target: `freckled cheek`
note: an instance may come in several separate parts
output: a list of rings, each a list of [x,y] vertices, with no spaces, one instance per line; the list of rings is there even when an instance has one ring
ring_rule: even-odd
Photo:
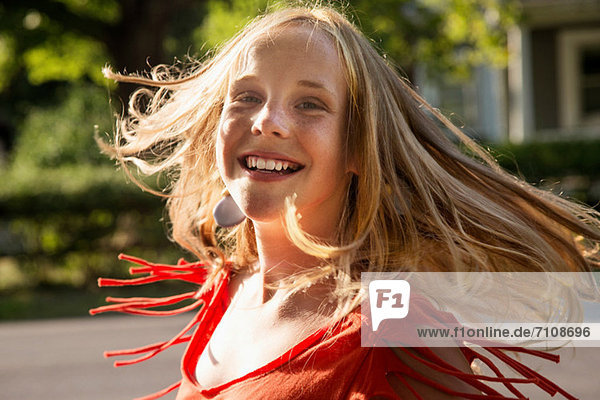
[[[222,179],[224,179],[227,174],[226,172],[229,168],[226,168],[225,157],[225,150],[222,135],[220,130],[216,142],[215,151],[216,149],[216,155],[217,167]]]
[[[331,123],[321,127],[318,129],[314,130],[311,140],[307,140],[307,146],[310,146],[314,152],[320,152],[323,161],[327,160],[328,163],[339,163],[343,158],[345,143],[345,138],[339,125]]]
[[[220,123],[216,146],[217,154],[217,161],[219,170],[222,176],[231,176],[238,164],[236,156],[238,155],[243,144],[244,134],[246,131],[246,124],[243,119],[227,117],[225,116]]]
[[[239,121],[235,119],[231,118],[226,118],[221,121],[221,122],[219,130],[219,135],[223,138],[228,138],[234,135],[235,135],[237,129],[239,124]]]

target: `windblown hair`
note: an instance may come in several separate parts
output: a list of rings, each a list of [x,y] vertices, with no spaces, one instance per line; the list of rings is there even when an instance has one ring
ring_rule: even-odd
[[[159,195],[169,197],[167,203],[174,242],[214,265],[215,274],[227,258],[235,259],[235,269],[245,269],[258,257],[252,221],[248,220],[226,234],[216,228],[212,210],[221,197],[224,187],[216,167],[215,142],[229,80],[256,42],[293,24],[307,26],[328,36],[337,48],[348,86],[347,146],[356,163],[358,173],[350,183],[335,242],[326,243],[303,232],[295,212],[293,198],[288,198],[284,217],[289,237],[300,249],[323,260],[323,266],[296,278],[294,285],[300,287],[324,276],[335,276],[337,296],[352,296],[360,285],[360,271],[588,271],[599,265],[598,246],[600,239],[599,213],[590,208],[534,187],[502,170],[488,153],[470,139],[421,97],[374,48],[367,38],[341,14],[329,7],[317,6],[313,8],[288,8],[258,17],[227,43],[213,57],[180,70],[174,67],[156,66],[149,77],[125,76],[105,70],[106,76],[117,81],[145,85],[130,98],[128,116],[121,118],[113,144],[104,144],[122,164],[134,164],[142,174],[168,173],[172,184]]]

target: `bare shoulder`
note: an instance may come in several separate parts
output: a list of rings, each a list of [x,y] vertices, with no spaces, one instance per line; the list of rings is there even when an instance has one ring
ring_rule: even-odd
[[[436,370],[416,360],[407,352],[417,355],[415,349],[405,348],[392,348],[393,351],[402,362],[418,373],[428,378],[453,391],[472,394],[481,394],[476,389],[457,378],[453,376]],[[430,348],[433,353],[446,362],[451,365],[466,373],[473,373],[465,357],[458,347]],[[417,380],[407,376],[401,376],[415,392],[426,399],[437,399],[441,400],[460,399],[465,397],[456,396],[445,393]],[[399,396],[403,399],[411,400],[416,398],[404,382],[390,373],[388,380],[390,384]]]

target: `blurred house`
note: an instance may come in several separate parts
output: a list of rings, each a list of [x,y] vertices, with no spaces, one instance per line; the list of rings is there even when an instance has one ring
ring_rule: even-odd
[[[600,138],[600,0],[521,0],[523,15],[522,23],[508,33],[509,66],[505,71],[485,67],[479,68],[475,73],[471,82],[462,85],[422,84],[425,96],[444,111],[455,111],[468,127],[468,133],[487,141],[501,142],[506,140],[516,143],[531,141],[564,140],[579,138]]]

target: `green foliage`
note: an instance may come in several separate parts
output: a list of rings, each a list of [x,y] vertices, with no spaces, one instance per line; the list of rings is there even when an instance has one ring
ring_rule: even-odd
[[[96,40],[69,32],[66,32],[29,49],[23,54],[24,63],[29,81],[35,86],[52,80],[79,81],[83,78],[87,77],[98,84],[103,84],[105,80],[102,75],[101,70],[109,58],[104,44]]]
[[[500,165],[508,171],[534,185],[545,188],[593,206],[598,206],[600,199],[600,150],[600,140],[581,140],[577,141],[543,142],[520,144],[490,145],[491,151]]]
[[[373,39],[379,48],[408,73],[412,73],[415,65],[425,66],[428,71],[436,75],[445,75],[456,78],[467,78],[473,67],[482,65],[503,66],[507,63],[506,32],[509,27],[515,24],[518,17],[517,1],[511,0],[379,0],[350,0],[348,9],[356,16],[357,23],[365,33]],[[215,48],[231,37],[252,18],[268,8],[278,7],[285,3],[262,0],[210,0],[207,6],[207,15],[202,26],[194,31],[194,40],[198,47],[205,43],[209,48]]]
[[[83,212],[73,212],[51,213],[32,218],[28,216],[13,218],[9,226],[11,234],[20,239],[20,249],[2,249],[11,253],[9,258],[15,261],[21,274],[27,278],[4,290],[17,288],[42,286],[67,286],[77,288],[85,288],[93,286],[98,276],[108,274],[124,276],[125,272],[117,263],[116,255],[124,251],[158,260],[175,262],[179,255],[166,239],[159,220],[161,214],[159,208],[144,210],[119,210],[109,209],[106,204],[104,209],[94,209]],[[99,223],[95,218],[95,214],[105,214],[109,223]],[[157,254],[157,249],[162,249],[161,254]]]
[[[94,126],[97,125],[100,132],[111,132],[112,116],[109,104],[109,93],[105,90],[92,85],[77,85],[65,88],[64,92],[63,101],[56,105],[48,107],[38,107],[31,109],[23,122],[20,135],[17,139],[13,152],[13,168],[20,169],[26,169],[46,167],[54,167],[67,164],[97,164],[107,159],[100,153],[94,138]]]
[[[233,0],[229,1],[215,0],[209,0],[207,4],[207,15],[203,23],[198,29],[194,30],[193,36],[195,44],[200,48],[205,44],[210,48],[215,48],[229,39],[253,18],[261,13],[267,8],[269,0]]]
[[[125,180],[122,172],[115,171],[113,163],[101,154],[94,138],[94,126],[98,126],[98,133],[112,132],[114,120],[109,102],[111,86],[100,77],[101,67],[111,59],[109,47],[101,40],[108,31],[104,27],[117,23],[121,17],[121,3],[116,1],[59,0],[55,2],[39,2],[39,8],[28,8],[16,3],[5,9],[0,5],[3,23],[0,29],[0,70],[3,107],[0,116],[9,115],[18,132],[8,164],[0,170],[0,273],[0,317],[38,316],[42,313],[66,315],[85,311],[86,305],[75,310],[66,304],[78,297],[73,290],[92,292],[98,276],[126,276],[127,265],[117,261],[116,255],[123,251],[160,262],[174,262],[182,253],[168,241],[162,221],[163,202]],[[66,287],[72,295],[69,301],[59,301],[55,293]],[[43,293],[59,306],[45,307],[36,300]],[[88,306],[99,305],[98,295]]]
[[[116,23],[121,15],[121,5],[119,1],[115,0],[54,0],[58,2],[65,4],[70,11],[77,15],[94,18],[107,23]]]
[[[532,180],[539,180],[549,177],[563,176],[573,174],[588,175],[592,178],[600,178],[600,140],[574,140],[572,141],[542,142],[534,142],[517,145],[515,144],[493,145],[494,153],[498,155],[497,161],[505,168],[515,173],[520,173]]]
[[[0,74],[3,78],[0,82],[0,92],[8,87],[5,77],[14,78],[17,71],[22,70],[32,85],[39,85],[49,81],[64,81],[73,82],[89,79],[98,83],[102,83],[101,68],[111,57],[99,34],[98,27],[94,24],[110,24],[116,22],[120,12],[120,4],[113,0],[92,1],[78,0],[64,0],[60,1],[34,3],[37,7],[14,4],[0,10],[3,22],[0,32]],[[61,11],[68,11],[73,14],[67,15]],[[78,23],[78,28],[69,25]]]
[[[3,239],[0,244],[0,297],[6,294],[13,294],[26,289],[67,287],[81,289],[89,289],[93,287],[98,276],[125,276],[126,268],[116,260],[116,255],[122,251],[162,262],[173,262],[182,255],[168,240],[161,222],[163,204],[161,200],[142,191],[124,179],[123,175],[110,166],[80,165],[68,165],[52,169],[43,168],[16,169],[0,172],[0,179],[7,184],[0,186],[0,233]]]
[[[0,171],[0,178],[4,183],[0,188],[0,212],[14,216],[23,215],[32,215],[48,213],[87,210],[105,206],[106,202],[111,202],[117,209],[139,206],[148,195],[143,193],[132,184],[127,184],[123,176],[110,165],[105,166],[83,165],[69,165],[52,168],[16,168]]]
[[[93,138],[94,126],[99,125],[99,132],[111,132],[113,121],[106,84],[100,75],[101,66],[117,59],[116,50],[108,46],[110,36],[132,41],[130,49],[121,49],[121,59],[141,47],[141,42],[130,39],[151,37],[145,31],[135,37],[135,28],[144,27],[135,13],[127,19],[123,2],[116,0],[53,0],[0,4],[0,74],[1,116],[10,115],[10,125],[19,127],[9,167],[0,170],[0,279],[0,318],[31,315],[32,308],[52,316],[60,306],[65,308],[64,313],[79,312],[100,302],[92,287],[97,276],[125,276],[127,266],[116,261],[115,255],[123,251],[155,261],[173,263],[182,252],[167,240],[163,223],[163,202],[130,184],[99,151]],[[465,77],[473,66],[481,64],[502,65],[506,61],[505,32],[519,17],[513,0],[349,0],[350,7],[361,27],[381,49],[409,73],[419,64],[427,66],[431,72]],[[205,46],[214,48],[228,39],[252,18],[269,6],[269,0],[238,0],[174,1],[168,4],[181,11],[165,29],[164,47],[173,54],[187,51],[190,37],[197,50]],[[532,183],[549,178],[559,182],[566,175],[586,177],[588,183],[600,179],[600,142],[503,146],[497,152],[513,155],[523,175]],[[49,294],[48,289],[65,288],[85,289],[96,297],[77,311],[68,309],[72,303],[82,302],[79,297]],[[589,190],[575,193],[580,199],[593,202],[599,197]],[[145,9],[164,2],[130,2]],[[511,158],[500,158],[500,162],[509,169],[515,165]]]
[[[507,60],[506,39],[506,30],[515,23],[518,16],[517,2],[501,0],[382,0],[376,2],[367,0],[356,0],[351,2],[355,9],[363,30],[401,67],[410,73],[417,64],[423,66],[433,75],[446,75],[456,78],[467,78],[473,67],[481,65],[504,66]]]
[[[16,71],[16,65],[13,60],[13,56],[15,52],[15,41],[13,35],[6,33],[0,33],[0,92],[6,87],[7,87]]]

